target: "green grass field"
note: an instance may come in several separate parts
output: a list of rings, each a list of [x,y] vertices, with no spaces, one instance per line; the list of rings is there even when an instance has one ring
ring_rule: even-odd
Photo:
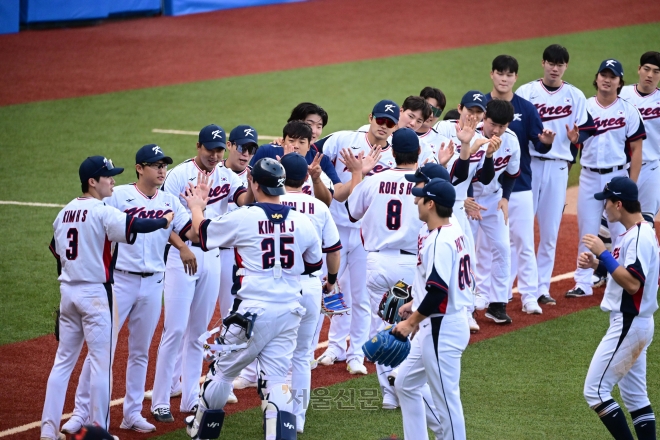
[[[555,439],[592,440],[611,438],[597,416],[587,405],[582,396],[582,388],[591,357],[607,328],[608,316],[596,307],[528,328],[471,345],[463,355],[461,389],[467,429],[467,439],[498,439],[525,440]],[[309,410],[305,433],[299,439],[356,440],[375,440],[395,434],[402,438],[401,411],[369,410],[339,410],[336,402],[332,410]],[[260,410],[254,409],[227,417],[220,439],[263,439],[260,429]],[[378,383],[374,374],[329,387],[329,394],[339,401],[339,392],[353,390],[357,397],[360,389],[378,389]],[[651,400],[657,402],[660,397],[660,378],[658,374],[648,374],[648,387]],[[652,344],[648,357],[648,372],[657,372],[660,367],[660,351]],[[184,429],[156,438],[160,440],[188,439]],[[358,408],[360,398],[353,405]]]
[[[290,109],[303,100],[318,102],[329,112],[330,121],[324,133],[359,127],[364,123],[374,103],[383,98],[401,101],[408,95],[417,93],[426,85],[438,86],[447,94],[449,107],[453,107],[467,89],[490,90],[490,61],[499,54],[506,53],[516,56],[520,64],[519,85],[541,75],[541,52],[549,44],[557,42],[569,47],[571,59],[565,79],[581,88],[588,97],[594,93],[591,84],[596,68],[605,57],[618,57],[626,68],[629,81],[635,80],[638,55],[648,49],[646,41],[660,41],[660,25],[652,24],[584,33],[303,69],[69,99],[0,107],[0,200],[35,202],[66,203],[79,193],[77,170],[82,159],[88,155],[101,154],[130,169],[117,179],[118,184],[131,182],[135,176],[131,170],[135,151],[144,144],[156,142],[177,162],[194,155],[195,136],[152,134],[153,127],[194,131],[209,123],[218,123],[228,130],[241,123],[253,124],[262,135],[278,135]],[[0,335],[0,345],[49,333],[51,325],[50,311],[58,302],[58,291],[52,258],[46,248],[51,236],[50,225],[57,213],[57,208],[25,207],[0,205],[1,230],[7,238],[0,248],[0,278],[4,293],[0,316],[5,331]],[[570,183],[575,183],[578,169],[574,167]]]

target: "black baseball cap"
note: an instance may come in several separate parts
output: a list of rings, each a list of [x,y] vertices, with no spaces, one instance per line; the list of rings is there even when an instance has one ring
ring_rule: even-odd
[[[137,151],[136,156],[136,164],[149,163],[154,163],[158,161],[162,161],[167,164],[172,164],[173,162],[172,158],[165,155],[161,148],[155,144],[147,144],[142,147]]]
[[[110,159],[108,159],[103,156],[92,156],[85,159],[81,164],[79,168],[79,176],[82,183],[87,182],[89,178],[98,177],[109,177],[121,174],[124,170],[124,168],[115,167]]]
[[[416,187],[412,188],[412,194],[417,197],[425,197],[429,198],[439,205],[446,207],[453,207],[456,199],[456,194],[454,186],[446,180],[438,178],[433,178],[423,187]]]
[[[476,90],[471,90],[464,94],[461,100],[460,104],[465,107],[470,108],[477,107],[481,109],[485,112],[486,110],[485,105],[486,107],[486,99],[484,95],[480,91]]]
[[[198,142],[210,151],[217,148],[226,148],[226,134],[223,128],[214,124],[210,124],[201,129]]]
[[[229,141],[237,145],[243,145],[251,143],[258,145],[257,139],[258,135],[256,129],[248,125],[240,125],[231,130],[229,137]]]
[[[418,136],[412,129],[408,128],[401,128],[396,130],[392,136],[392,149],[396,152],[404,153],[409,152],[415,152],[419,151],[420,145]]]
[[[427,163],[420,167],[416,170],[414,174],[406,174],[405,177],[408,181],[417,183],[422,182],[426,183],[435,178],[440,178],[449,181],[450,177],[448,170],[443,166],[436,163]]]
[[[610,70],[616,76],[622,78],[624,74],[622,64],[618,60],[614,59],[607,59],[601,63],[597,73],[599,73],[605,70]]]
[[[298,181],[305,179],[308,173],[308,165],[306,160],[303,156],[296,152],[292,152],[282,157],[280,162],[284,169],[286,173],[287,178]]]
[[[611,197],[615,197],[621,200],[632,201],[638,201],[638,188],[636,183],[629,178],[624,176],[614,177],[609,183],[608,182],[602,192],[594,194],[594,198],[598,200],[604,200]]]

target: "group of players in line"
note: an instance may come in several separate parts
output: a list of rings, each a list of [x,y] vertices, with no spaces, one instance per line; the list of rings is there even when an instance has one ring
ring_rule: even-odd
[[[411,286],[412,301],[400,307],[393,334],[412,338],[412,351],[396,370],[376,364],[385,410],[401,407],[405,438],[428,438],[427,425],[438,439],[462,439],[466,434],[459,389],[460,359],[472,332],[480,331],[473,311],[486,309],[485,317],[500,325],[512,322],[506,311],[516,276],[523,313],[542,314],[542,307],[557,304],[549,289],[569,170],[580,152],[581,166],[578,214],[580,245],[575,287],[566,293],[568,299],[591,295],[596,273],[611,273],[601,307],[611,314],[611,326],[593,358],[585,385],[585,398],[615,438],[633,438],[610,392],[617,382],[639,439],[655,438],[655,420],[646,391],[646,350],[653,336],[653,313],[657,308],[658,248],[652,221],[660,206],[660,90],[660,52],[647,52],[640,59],[638,84],[623,87],[623,67],[616,59],[603,60],[594,78],[596,96],[587,100],[582,92],[561,79],[570,61],[566,48],[552,44],[543,52],[543,77],[513,90],[519,69],[516,59],[504,54],[492,60],[492,93],[470,92],[439,122],[447,101],[440,89],[427,87],[401,104],[383,99],[370,112],[367,126],[320,137],[329,115],[316,104],[303,103],[295,107],[279,141],[259,147],[256,128],[244,124],[233,129],[228,137],[220,126],[210,125],[200,130],[196,156],[167,171],[173,161],[155,143],[142,147],[136,154],[137,183],[115,187],[113,176],[123,171],[101,155],[87,158],[79,168],[83,195],[66,206],[56,218],[51,250],[59,262],[61,289],[58,353],[48,383],[41,428],[42,439],[59,439],[92,423],[108,429],[112,365],[118,330],[127,318],[130,334],[122,428],[151,433],[157,428],[140,414],[144,397],[152,399],[151,412],[156,422],[173,422],[169,399],[179,395],[191,438],[216,438],[223,423],[223,406],[237,401],[232,389],[257,386],[263,399],[265,439],[289,439],[304,431],[313,368],[345,359],[350,374],[366,374],[362,346],[387,324],[378,314],[383,296],[399,281]],[[77,390],[74,414],[59,431],[66,387],[84,340],[89,349]],[[161,299],[165,310],[165,324],[159,347],[153,392],[145,395],[148,351],[161,311]],[[313,358],[324,316],[331,315],[328,348],[317,360]],[[207,342],[216,332],[207,332],[217,303],[224,322],[215,345]],[[604,209],[611,236],[612,254],[597,237]],[[536,215],[541,237],[538,253],[534,253],[534,219]],[[201,388],[202,359],[213,360]]]

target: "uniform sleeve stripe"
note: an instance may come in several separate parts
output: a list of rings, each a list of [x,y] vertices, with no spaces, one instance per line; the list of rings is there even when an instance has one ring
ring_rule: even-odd
[[[244,186],[240,186],[235,192],[233,198],[235,202],[238,198],[238,197],[247,192],[246,188]]]
[[[323,248],[322,251],[324,253],[330,253],[339,251],[342,247],[341,241],[336,242],[334,245],[327,248]]]
[[[182,240],[186,241],[187,240],[186,233],[191,229],[192,225],[192,220],[189,220],[179,233],[179,236]]]
[[[426,286],[432,286],[443,290],[447,292],[448,292],[448,287],[445,285],[443,285],[434,281],[428,280],[426,284]]]
[[[352,217],[351,213],[350,213],[348,201],[346,201],[345,204],[346,209],[349,219],[352,223],[355,223],[359,221],[359,219],[354,219],[356,218]]]
[[[631,265],[626,268],[630,274],[634,276],[637,279],[643,284],[645,283],[645,277],[643,273],[643,272],[637,270],[639,269],[632,266],[634,265]]]
[[[519,171],[515,174],[509,174],[508,172],[504,171],[504,175],[505,174],[510,177],[513,178],[517,178],[520,174],[520,168]]]
[[[644,132],[642,132],[627,139],[628,142],[631,142],[640,139],[646,139],[646,133]]]
[[[211,221],[212,220],[206,219],[200,223],[199,230],[200,245],[201,249],[205,252],[208,251],[207,244],[207,228]]]

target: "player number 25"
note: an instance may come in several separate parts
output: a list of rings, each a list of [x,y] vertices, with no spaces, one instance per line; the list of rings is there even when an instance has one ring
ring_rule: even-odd
[[[280,237],[280,260],[283,269],[289,269],[293,267],[294,263],[294,250],[286,247],[286,245],[290,245],[294,243],[294,237]],[[261,247],[263,252],[262,259],[262,263],[263,269],[273,268],[275,263],[274,238],[267,238],[261,241]]]

